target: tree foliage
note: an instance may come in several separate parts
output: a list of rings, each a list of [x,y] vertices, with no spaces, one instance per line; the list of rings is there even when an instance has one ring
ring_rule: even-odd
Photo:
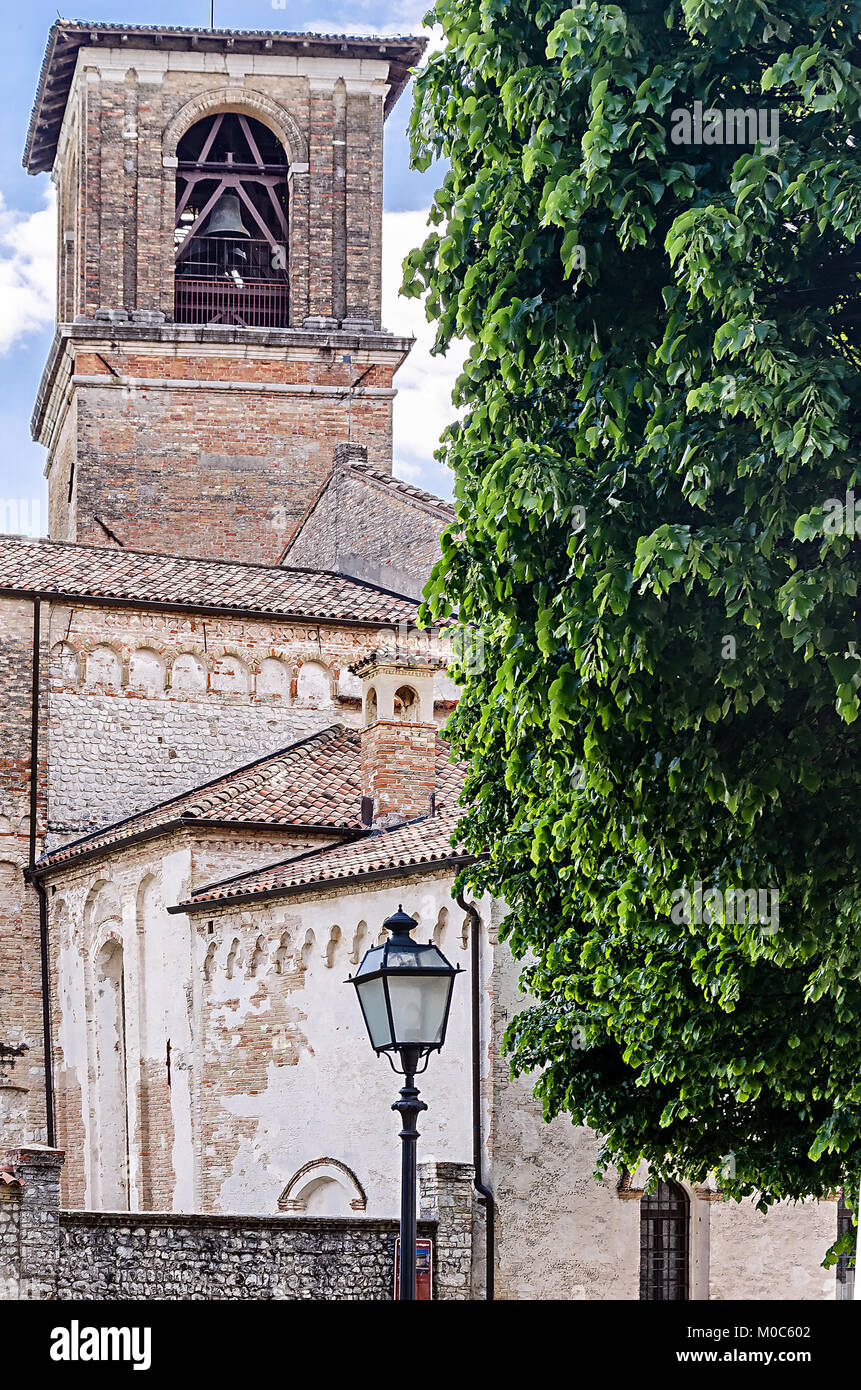
[[[439,455],[454,470],[457,514],[427,592],[426,615],[482,627],[485,669],[459,672],[466,690],[449,729],[470,768],[465,836],[480,859],[467,879],[504,897],[511,912],[504,927],[532,999],[506,1034],[514,1070],[542,1069],[536,1086],[547,1118],[563,1112],[602,1135],[601,1161],[700,1181],[717,1168],[730,1196],[757,1193],[760,1204],[857,1187],[861,1169],[861,649],[857,537],[826,526],[826,503],[859,485],[859,225],[861,221],[859,0],[702,0],[566,6],[554,0],[439,0],[432,14],[446,40],[419,77],[411,130],[415,164],[446,156],[450,167],[434,203],[432,235],[405,263],[405,292],[426,297],[440,352],[457,336],[473,344],[455,392],[461,418],[445,433]],[[777,144],[673,144],[672,112],[705,108],[779,110]],[[674,921],[679,889],[778,891],[779,929],[716,909],[711,920]]]

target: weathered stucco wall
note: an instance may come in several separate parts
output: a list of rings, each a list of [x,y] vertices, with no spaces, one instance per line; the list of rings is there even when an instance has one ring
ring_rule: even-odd
[[[639,1299],[640,1266],[640,1197],[648,1174],[642,1168],[624,1184],[613,1168],[600,1183],[592,1177],[599,1144],[594,1134],[562,1117],[544,1125],[529,1077],[511,1081],[508,1063],[499,1054],[503,1034],[511,1016],[529,1003],[516,987],[520,968],[505,947],[496,947],[493,969],[493,1112],[491,1142],[493,1185],[497,1203],[498,1297],[504,1299]],[[739,1204],[718,1199],[714,1189],[685,1186],[689,1204],[689,1290],[691,1299],[835,1299],[835,1271],[821,1269],[821,1261],[837,1233],[836,1202],[780,1203],[763,1216],[748,1202]],[[502,916],[499,905],[494,906],[494,920]]]
[[[118,851],[111,861],[84,865],[55,877],[50,902],[52,952],[56,981],[55,1060],[59,1143],[68,1149],[63,1202],[87,1208],[272,1214],[293,1177],[307,1165],[335,1159],[348,1173],[312,1173],[305,1183],[310,1211],[348,1215],[358,1181],[368,1215],[391,1217],[398,1209],[397,1125],[390,1108],[400,1084],[383,1060],[374,1058],[352,989],[344,983],[398,904],[419,917],[418,937],[432,937],[466,973],[457,980],[446,1048],[432,1059],[423,1086],[430,1108],[420,1124],[422,1157],[460,1163],[471,1161],[469,1086],[470,1031],[468,938],[462,913],[451,900],[451,874],[406,878],[389,885],[344,886],[325,894],[212,908],[188,917],[168,914],[167,906],[185,900],[196,876],[192,856],[201,853],[196,837],[188,833]],[[278,854],[252,836],[222,846],[222,862],[241,868],[308,848],[298,840]],[[116,1013],[100,1013],[99,999],[111,1001],[111,971],[121,970],[124,1015],[120,1037]]]
[[[710,1298],[715,1299],[768,1300],[830,1300],[836,1297],[835,1269],[822,1269],[821,1262],[827,1250],[837,1237],[837,1200],[830,1201],[776,1204],[765,1214],[757,1212],[752,1203],[715,1202],[711,1204],[710,1256]]]

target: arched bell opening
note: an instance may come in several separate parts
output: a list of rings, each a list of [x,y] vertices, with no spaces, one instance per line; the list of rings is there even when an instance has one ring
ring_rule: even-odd
[[[175,243],[175,320],[182,323],[239,325],[245,327],[280,327],[288,324],[288,169],[286,153],[273,132],[259,121],[241,113],[221,111],[210,115],[189,128],[177,147]]]

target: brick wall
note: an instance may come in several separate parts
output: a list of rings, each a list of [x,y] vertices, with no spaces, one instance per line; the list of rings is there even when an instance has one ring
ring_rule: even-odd
[[[432,725],[392,721],[380,719],[362,730],[361,755],[363,795],[373,801],[373,819],[376,826],[385,827],[431,813],[435,786],[435,758],[436,728]]]
[[[29,858],[33,633],[33,603],[25,600],[0,599],[0,1144],[45,1138],[44,1071],[42,1040],[41,979],[38,903],[37,893],[22,877]],[[46,640],[47,618],[43,610],[40,662],[42,694],[39,733],[40,755],[37,786],[37,853],[41,845],[45,821],[46,686],[47,682]]]
[[[201,355],[198,343],[178,344],[176,331],[166,328],[144,356],[135,341],[68,342],[71,376],[68,383],[58,377],[53,391],[75,403],[54,432],[43,430],[40,437],[49,447],[49,518],[54,538],[109,545],[105,525],[127,548],[258,563],[276,563],[314,496],[331,472],[334,448],[350,434],[367,448],[369,459],[384,472],[391,471],[393,372],[403,354],[384,343],[350,400],[351,366],[341,358],[358,353],[357,343],[345,342],[342,353],[305,350],[302,361],[290,360],[288,347],[266,354],[227,346],[222,355]],[[71,500],[68,491],[73,458],[75,462]]]
[[[34,436],[48,448],[49,511],[52,536],[109,545],[104,525],[131,548],[275,563],[329,472],[337,443],[360,441],[377,469],[391,471],[392,377],[411,344],[381,332],[382,126],[390,63],[379,54],[341,57],[337,62],[272,56],[261,39],[259,55],[173,51],[85,47],[79,57],[55,168],[61,212],[58,311],[64,326],[47,367],[34,417]],[[173,324],[175,184],[178,142],[192,125],[224,109],[239,110],[269,126],[285,148],[288,162],[290,323],[274,330]]]

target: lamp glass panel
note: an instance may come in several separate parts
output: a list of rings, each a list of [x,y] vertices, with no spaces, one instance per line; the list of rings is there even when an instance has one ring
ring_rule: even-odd
[[[412,1044],[431,1045],[440,1042],[452,980],[450,975],[428,976],[412,976],[389,977],[388,985],[396,1045],[403,1046]]]
[[[383,963],[384,955],[384,946],[371,947],[366,953],[362,960],[356,973],[357,977],[370,974],[378,970]]]
[[[372,1044],[376,1048],[390,1047],[393,1041],[387,1013],[383,978],[377,978],[365,981],[357,980],[356,987],[364,1013]]]

